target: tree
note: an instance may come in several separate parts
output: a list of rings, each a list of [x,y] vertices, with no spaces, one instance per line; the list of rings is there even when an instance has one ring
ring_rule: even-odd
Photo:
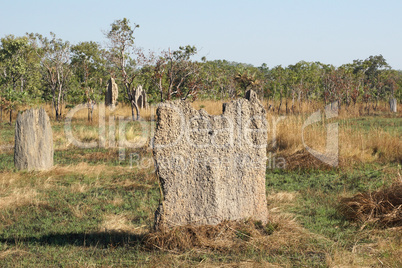
[[[197,47],[188,45],[184,47],[182,46],[177,50],[173,51],[162,51],[161,55],[155,60],[154,58],[154,68],[152,77],[155,85],[158,89],[161,102],[165,99],[169,100],[173,97],[178,97],[185,99],[191,96],[195,96],[198,91],[201,87],[201,81],[200,72],[201,68],[199,63],[191,61],[191,57],[197,54]]]
[[[91,41],[89,42],[81,42],[71,47],[71,64],[74,68],[74,73],[79,81],[82,85],[94,87],[98,84],[97,80],[102,79],[106,76],[106,60],[104,56],[104,52],[101,48],[99,44]]]
[[[287,68],[284,68],[280,65],[279,65],[275,67],[270,71],[268,78],[270,81],[270,86],[275,95],[279,95],[279,105],[277,105],[277,111],[279,115],[281,108],[283,101],[283,97],[287,97],[288,88],[287,86],[289,73]]]
[[[95,103],[99,102],[103,94],[102,85],[103,87],[103,81],[106,81],[106,61],[104,57],[104,52],[101,48],[100,45],[94,42],[80,42],[80,43],[71,47],[71,64],[75,75],[74,77],[79,85],[80,90],[74,100],[78,98],[80,102],[85,101],[88,107],[88,120],[91,121]]]
[[[256,74],[254,73],[252,73],[248,70],[243,70],[245,71],[238,72],[234,78],[235,80],[238,84],[243,92],[242,91],[243,95],[247,90],[250,87],[255,87],[261,82],[257,79],[256,78]]]
[[[186,99],[191,96],[195,97],[198,92],[202,87],[202,82],[200,74],[201,68],[200,63],[191,60],[191,57],[197,54],[197,47],[188,45],[186,46],[180,46],[178,50],[172,51],[162,51],[161,55],[154,61],[153,80],[155,85],[158,89],[161,102],[165,99],[169,100],[173,97],[178,97],[182,99]]]
[[[354,68],[353,73],[357,75],[359,74],[363,74],[365,78],[362,85],[363,91],[364,91],[363,98],[366,103],[366,108],[368,113],[370,113],[370,108],[369,101],[375,99],[376,103],[376,106],[372,105],[375,110],[377,106],[379,98],[381,97],[383,85],[384,85],[383,77],[383,73],[390,69],[390,67],[382,55],[378,55],[376,56],[371,56],[364,61],[360,60],[354,60],[353,62]]]
[[[294,113],[295,99],[297,96],[297,101],[299,108],[299,113],[302,109],[302,105],[301,105],[303,98],[310,101],[312,97],[316,97],[318,88],[320,84],[321,77],[320,77],[322,69],[322,64],[318,62],[309,62],[301,61],[293,65],[289,65],[291,82],[292,102],[291,109]]]
[[[9,120],[11,126],[12,120],[12,115],[14,110],[18,108],[19,105],[25,103],[28,97],[28,95],[26,91],[17,91],[13,89],[11,88],[13,87],[7,87],[5,91],[4,90],[0,96],[0,102],[2,106],[2,108],[5,107],[5,110],[9,112]]]
[[[62,113],[62,105],[71,73],[70,64],[70,42],[57,38],[55,34],[51,32],[50,34],[51,38],[49,39],[39,34],[31,34],[30,37],[32,43],[37,50],[38,56],[40,54],[43,73],[43,77],[46,83],[50,88],[52,97],[52,102],[55,112],[56,120],[59,120]]]
[[[35,61],[32,57],[32,48],[29,44],[27,37],[14,37],[13,35],[9,35],[1,39],[0,54],[0,111],[1,109],[0,115],[2,118],[2,112],[4,108],[10,112],[10,124],[12,121],[12,116],[13,110],[17,108],[18,105],[28,100],[25,89],[26,87],[26,81],[29,81],[29,74],[30,70],[35,68]]]
[[[9,35],[1,39],[0,58],[0,62],[2,62],[2,84],[7,86],[11,86],[13,90],[16,90],[17,84],[26,72],[28,67],[27,65],[26,56],[29,45],[27,37],[17,37],[17,38],[12,35]],[[21,92],[23,89],[23,82],[21,85]]]
[[[137,67],[145,62],[146,60],[141,51],[135,49],[134,42],[134,32],[136,28],[140,28],[138,24],[134,24],[132,28],[129,20],[125,18],[114,21],[111,25],[111,30],[105,34],[110,43],[108,54],[108,56],[114,67],[119,71],[125,91],[127,100],[128,100],[131,106],[132,114],[132,120],[135,120],[135,112],[137,121],[140,118],[139,109],[135,99],[135,80],[139,73]],[[137,59],[133,58],[133,52],[137,52]]]

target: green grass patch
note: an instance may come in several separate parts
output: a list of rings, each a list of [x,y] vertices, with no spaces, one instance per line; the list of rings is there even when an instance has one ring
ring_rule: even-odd
[[[391,134],[396,134],[401,135],[402,131],[402,117],[393,117],[371,116],[362,116],[364,117],[351,118],[340,120],[340,127],[350,127],[354,130],[358,131],[362,131],[364,133],[368,134],[370,131],[380,129],[390,133]]]
[[[82,149],[71,145],[64,149],[56,149],[54,157],[56,168],[48,172],[36,172],[14,171],[12,150],[0,152],[0,186],[5,188],[0,197],[0,239],[0,267],[46,267],[53,266],[68,267],[107,266],[127,267],[142,266],[151,267],[160,266],[185,267],[194,265],[229,266],[251,263],[257,266],[266,266],[271,263],[289,267],[328,267],[328,258],[334,258],[338,254],[351,254],[355,245],[369,245],[381,239],[388,241],[394,249],[387,248],[372,255],[355,255],[370,263],[378,258],[396,268],[402,263],[396,256],[400,249],[400,241],[389,233],[376,230],[376,237],[371,236],[376,227],[368,226],[361,231],[361,225],[348,221],[341,216],[337,209],[340,197],[376,189],[391,184],[400,172],[400,166],[388,163],[360,164],[355,166],[332,169],[321,169],[267,170],[266,184],[268,195],[280,192],[295,194],[294,200],[269,204],[271,210],[275,204],[281,213],[289,213],[306,233],[291,243],[284,241],[282,246],[274,247],[270,245],[255,246],[253,238],[247,228],[237,230],[236,239],[244,243],[241,248],[235,248],[224,251],[202,248],[179,252],[144,248],[144,234],[152,230],[155,212],[160,198],[160,190],[153,169],[152,154],[149,148],[127,149],[123,153],[117,149],[100,148]],[[402,133],[401,119],[390,117],[383,120],[375,117],[351,119],[341,125],[369,131],[373,128],[381,128],[394,133]],[[271,238],[285,231],[278,223],[270,222],[266,225],[258,222],[254,225]],[[14,126],[1,124],[0,135],[2,142],[9,144],[13,142]],[[64,133],[64,123],[54,123],[52,127],[56,134]],[[28,199],[24,199],[22,189],[32,190],[34,194]],[[80,127],[97,131],[97,127],[81,123]],[[10,196],[15,196],[15,202],[6,202]]]

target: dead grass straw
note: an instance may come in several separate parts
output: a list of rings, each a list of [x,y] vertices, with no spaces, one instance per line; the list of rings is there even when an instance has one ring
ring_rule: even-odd
[[[360,193],[350,198],[342,198],[340,202],[340,211],[347,219],[364,223],[363,227],[368,223],[377,223],[383,226],[389,227],[390,226],[402,226],[402,182],[395,182],[389,187],[377,191],[362,193]]]
[[[273,232],[273,229],[269,229],[268,225],[264,225],[259,222],[245,221],[246,222],[225,221],[217,225],[208,225],[196,226],[194,225],[178,226],[171,229],[166,229],[150,233],[145,237],[145,246],[150,249],[159,249],[171,251],[183,251],[196,248],[203,249],[223,250],[231,248],[240,247],[254,239],[267,235]]]
[[[259,221],[246,220],[244,221],[224,221],[217,225],[207,225],[197,226],[193,225],[179,226],[169,229],[162,229],[157,231],[151,232],[144,237],[144,247],[150,250],[161,250],[171,252],[181,252],[190,250],[207,251],[214,251],[230,253],[239,253],[251,248],[258,251],[275,252],[284,247],[298,247],[306,244],[305,242],[301,243],[300,240],[308,240],[309,236],[305,234],[305,230],[296,223],[293,218],[282,215],[271,214],[270,220],[267,224],[263,224]]]

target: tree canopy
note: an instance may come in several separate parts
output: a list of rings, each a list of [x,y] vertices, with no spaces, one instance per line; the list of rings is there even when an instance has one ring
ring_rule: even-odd
[[[91,101],[98,103],[103,101],[107,80],[111,77],[115,78],[122,92],[120,101],[132,106],[132,120],[140,118],[140,111],[134,99],[135,88],[141,84],[148,94],[148,100],[152,103],[177,98],[194,100],[198,98],[229,99],[243,94],[248,89],[254,89],[260,96],[268,101],[272,110],[280,110],[284,104],[288,113],[299,109],[302,101],[321,101],[325,103],[337,101],[342,108],[364,102],[368,109],[376,109],[378,102],[393,97],[402,102],[402,72],[391,68],[382,55],[372,55],[365,59],[357,59],[350,63],[346,63],[338,67],[326,63],[301,61],[286,67],[281,65],[270,68],[265,63],[258,67],[248,64],[224,60],[208,60],[203,56],[200,62],[193,59],[199,52],[196,46],[184,45],[177,48],[167,48],[159,52],[146,52],[135,45],[135,31],[139,28],[138,24],[132,23],[126,18],[112,22],[109,30],[104,32],[107,43],[106,47],[92,41],[81,42],[74,44],[56,37],[53,32],[47,37],[37,33],[33,33],[18,37],[9,34],[1,38],[0,51],[0,110],[16,108],[17,103],[42,102],[52,102],[57,119],[61,116],[63,104],[67,102],[73,104]]]

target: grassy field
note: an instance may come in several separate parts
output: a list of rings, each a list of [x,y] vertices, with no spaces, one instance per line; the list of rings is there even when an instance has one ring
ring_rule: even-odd
[[[302,124],[310,113],[306,113],[288,116],[276,125],[276,143],[272,142],[273,135],[269,136],[269,153],[277,159],[281,156],[286,163],[285,169],[267,165],[266,185],[269,210],[269,223],[264,226],[257,222],[223,223],[219,226],[208,229],[192,228],[177,229],[163,237],[153,232],[154,213],[160,200],[159,186],[152,164],[152,153],[149,146],[133,149],[125,149],[124,154],[115,148],[100,148],[82,149],[70,144],[64,133],[64,122],[52,121],[55,149],[55,167],[48,171],[38,172],[15,171],[13,161],[13,150],[8,148],[13,144],[14,126],[4,122],[0,124],[0,254],[0,267],[30,267],[34,266],[83,267],[101,266],[184,267],[192,266],[209,267],[219,266],[238,267],[402,267],[402,229],[400,225],[386,228],[377,224],[348,221],[339,210],[340,199],[362,192],[376,190],[402,180],[402,120],[401,113],[394,115],[381,111],[369,116],[343,112],[334,122],[339,122],[339,167],[332,168],[311,157],[305,150],[301,138]],[[92,122],[86,122],[86,112],[82,111],[73,118],[73,133],[76,138],[84,142],[99,141],[97,111]],[[325,149],[325,122],[305,129],[305,143],[319,150]],[[138,123],[127,123],[126,128],[126,138],[130,141],[141,141]],[[206,101],[194,103],[195,108],[203,108],[212,114],[220,114],[220,103]],[[144,125],[151,129],[151,111],[143,111]],[[113,112],[114,116],[127,116],[131,113],[126,106]],[[206,234],[218,231],[217,238],[208,240],[201,233]],[[267,118],[270,123],[279,116],[275,113],[270,113]]]

